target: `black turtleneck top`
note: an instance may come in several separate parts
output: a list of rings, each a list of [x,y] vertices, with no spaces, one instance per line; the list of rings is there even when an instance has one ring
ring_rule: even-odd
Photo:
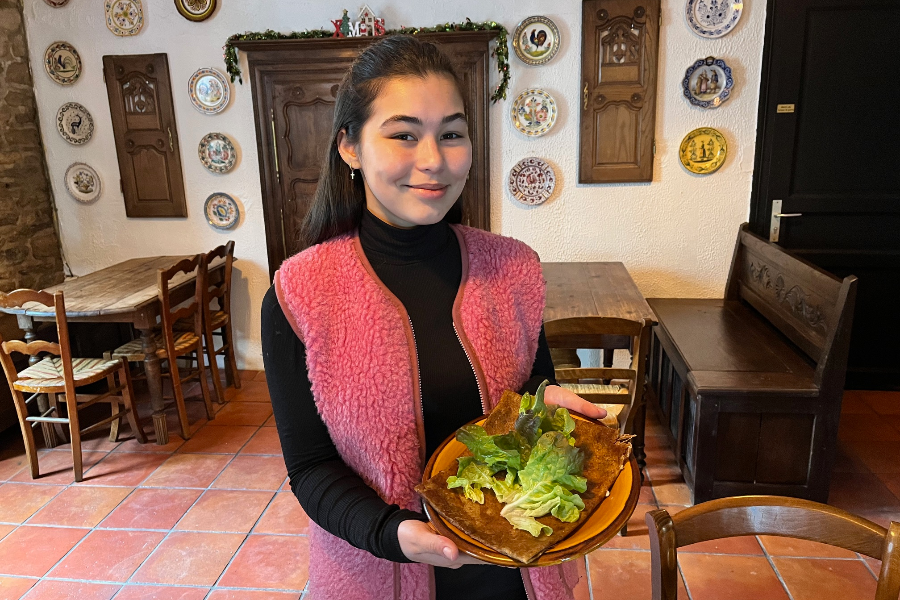
[[[374,555],[396,562],[409,562],[400,548],[397,532],[399,523],[407,519],[427,520],[424,515],[387,504],[341,458],[315,406],[307,371],[296,367],[306,364],[306,348],[291,328],[277,300],[273,287],[267,292],[262,305],[262,344],[266,376],[291,488],[308,516],[323,529]],[[365,209],[359,230],[361,246],[375,273],[404,306],[412,322],[419,362],[427,457],[462,425],[483,413],[474,371],[452,326],[452,306],[461,281],[461,257],[458,239],[446,222],[403,230],[385,223]],[[525,599],[524,587],[518,570],[490,566],[466,565],[456,570],[435,568],[438,600],[454,597],[452,590],[466,589],[470,599],[484,598]],[[520,391],[534,392],[543,379],[553,380],[553,365],[542,330],[530,381]]]

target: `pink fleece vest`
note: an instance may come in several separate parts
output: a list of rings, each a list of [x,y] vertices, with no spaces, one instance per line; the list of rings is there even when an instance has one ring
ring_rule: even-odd
[[[421,513],[421,500],[413,488],[421,480],[426,457],[415,335],[404,307],[378,278],[362,251],[357,235],[345,234],[309,248],[283,262],[274,283],[283,310],[307,349],[307,367],[315,403],[341,456],[385,501]],[[543,313],[545,286],[537,253],[519,241],[464,226],[453,226],[462,252],[462,281],[453,306],[453,324],[475,372],[485,414],[496,405],[505,389],[517,390],[528,380],[536,351]],[[393,563],[356,548],[310,522],[310,595],[317,600],[430,600],[435,598],[433,568],[424,564]],[[569,600],[578,575],[572,562],[561,566],[521,569],[526,588],[531,600]]]

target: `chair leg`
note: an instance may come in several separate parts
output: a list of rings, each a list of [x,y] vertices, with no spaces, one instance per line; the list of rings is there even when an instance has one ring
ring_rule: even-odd
[[[123,383],[122,398],[127,411],[127,416],[131,429],[139,443],[144,444],[148,442],[140,420],[134,400],[134,396],[129,367],[128,363],[123,358],[120,373],[120,379]]]
[[[234,349],[235,345],[230,316],[223,329],[223,342],[227,345],[226,356],[226,363],[228,366],[228,370],[226,374],[230,371],[230,376],[235,388],[239,390],[241,386],[240,377],[237,369]]]
[[[211,330],[207,330],[204,335],[205,346],[206,354],[216,396],[216,402],[220,404],[225,404],[224,392],[220,377],[214,340]],[[229,368],[226,355],[226,362],[225,367],[227,372]],[[198,353],[197,357],[199,362],[200,354]]]
[[[48,405],[54,407],[54,415],[57,417],[62,417],[61,406],[57,394],[51,393],[47,393]],[[57,441],[62,440],[61,444],[68,441],[68,434],[61,423],[54,423],[53,426],[57,437]]]
[[[110,422],[110,428],[109,441],[114,443],[114,442],[118,441],[120,419],[115,419]],[[110,402],[111,410],[111,416],[114,417],[119,414],[119,405],[115,398],[112,398]],[[115,373],[111,373],[106,377],[109,390],[113,390],[116,386]],[[103,360],[111,360],[111,352],[103,352]]]
[[[66,402],[69,424],[69,430],[72,449],[74,474],[74,478],[77,483],[83,481],[83,468],[81,442],[81,435],[77,405],[77,401],[75,397],[70,397],[66,393]]]
[[[26,453],[26,458],[29,464],[32,479],[36,479],[40,476],[38,459],[33,430],[30,423],[25,419],[28,417],[28,410],[23,393],[17,390],[13,390],[13,399],[23,437]]]
[[[210,396],[210,392],[202,357],[202,346],[198,345],[195,350],[197,354],[197,360],[201,389],[207,414],[209,420],[215,420],[215,415]]]
[[[182,437],[186,440],[190,438],[190,429],[187,416],[183,393],[177,361],[176,357],[169,357],[167,360],[169,367],[170,377],[173,388],[173,392],[182,432]]]

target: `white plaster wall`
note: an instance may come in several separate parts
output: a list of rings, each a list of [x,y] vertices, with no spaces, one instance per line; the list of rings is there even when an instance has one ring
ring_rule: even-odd
[[[346,8],[354,15],[358,5],[304,0],[220,0],[216,13],[204,23],[191,23],[178,14],[171,0],[143,0],[145,24],[139,35],[121,39],[106,30],[102,0],[75,0],[56,10],[40,0],[25,0],[25,16],[39,113],[60,224],[63,252],[74,274],[79,276],[135,256],[196,253],[234,238],[237,257],[233,306],[240,367],[262,368],[259,334],[259,307],[269,283],[250,84],[233,85],[231,105],[217,116],[203,115],[192,106],[187,93],[187,80],[198,67],[214,67],[224,72],[222,45],[232,33],[273,29],[282,31],[324,28]],[[581,1],[561,0],[551,5],[535,0],[431,2],[372,2],[368,3],[391,29],[404,25],[427,26],[450,21],[500,20],[511,32],[522,18],[541,13],[556,21],[562,36],[561,50],[549,65],[526,67],[512,54],[509,99],[491,107],[492,217],[495,231],[527,241],[547,261],[623,260],[645,296],[714,296],[722,294],[738,225],[748,218],[765,13],[763,0],[746,0],[741,21],[731,34],[717,40],[699,39],[684,26],[682,0],[663,0],[656,132],[657,150],[652,184],[577,185]],[[101,61],[105,54],[159,53],[168,54],[188,202],[188,219],[126,219]],[[693,108],[681,95],[681,80],[688,65],[709,54],[726,59],[737,81],[731,98],[717,111]],[[558,176],[556,195],[540,207],[525,207],[512,200],[504,186],[508,172],[519,159],[534,154],[552,163]],[[555,98],[561,111],[555,128],[543,138],[529,139],[517,132],[508,119],[509,105],[522,89],[532,86],[545,87]],[[716,126],[728,139],[729,153],[725,166],[711,176],[696,176],[682,169],[676,152],[685,133],[699,126]],[[43,57],[46,46],[59,39],[72,43],[81,55],[85,71],[74,86],[59,86],[44,74]],[[202,136],[213,131],[222,132],[235,141],[240,157],[236,168],[227,175],[212,175],[200,164],[195,150]],[[55,115],[61,103],[77,100],[91,111],[96,126],[92,141],[78,148],[67,143],[56,132]],[[65,192],[63,177],[68,164],[85,161],[99,171],[104,187],[101,199],[90,205],[80,205]],[[237,228],[223,233],[207,225],[201,207],[212,191],[227,192],[239,202],[243,215]]]

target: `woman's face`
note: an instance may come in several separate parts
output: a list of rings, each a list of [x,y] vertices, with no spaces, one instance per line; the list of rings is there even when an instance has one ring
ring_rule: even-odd
[[[337,136],[340,154],[348,164],[362,173],[368,209],[382,220],[398,227],[432,224],[441,220],[459,197],[465,184],[472,161],[472,151],[462,99],[454,82],[448,76],[431,74],[424,78],[413,77],[393,78],[385,83],[373,103],[370,116],[362,128],[359,142],[356,146],[349,144],[343,131]]]

